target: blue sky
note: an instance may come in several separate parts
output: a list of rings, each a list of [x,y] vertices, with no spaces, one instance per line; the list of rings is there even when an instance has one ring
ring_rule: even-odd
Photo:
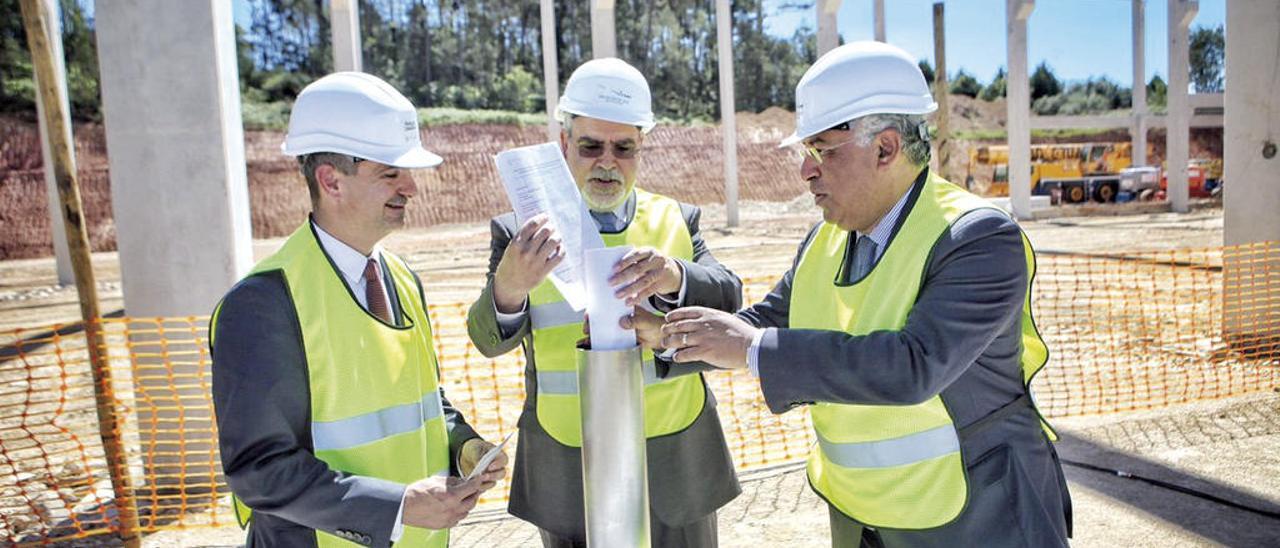
[[[1028,60],[1031,68],[1045,60],[1060,79],[1077,80],[1104,75],[1126,86],[1132,85],[1131,0],[1038,0],[1028,22]],[[945,2],[945,27],[948,73],[962,68],[984,82],[989,81],[1006,59],[1005,21],[1005,0],[950,0]],[[933,61],[932,12],[933,0],[885,0],[885,32],[887,41],[906,50],[916,57]],[[1145,14],[1145,81],[1157,73],[1167,80],[1167,0],[1147,0]],[[873,39],[873,0],[844,0],[839,13],[839,31],[845,41]],[[815,11],[776,13],[776,7],[787,0],[766,0],[766,12],[777,14],[766,19],[766,32],[789,37],[800,24],[816,29]],[[1225,23],[1226,0],[1200,0],[1199,11],[1191,26],[1215,27]]]

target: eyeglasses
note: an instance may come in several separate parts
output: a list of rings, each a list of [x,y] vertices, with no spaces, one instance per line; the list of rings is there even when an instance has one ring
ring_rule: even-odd
[[[801,150],[803,154],[813,159],[817,165],[823,165],[824,159],[834,150],[856,141],[858,137],[854,137],[847,140],[820,149],[809,143],[805,143],[801,144]]]
[[[578,141],[577,146],[578,156],[585,158],[596,158],[600,157],[604,154],[606,143],[599,141],[583,139]],[[608,143],[611,147],[613,156],[618,159],[630,159],[635,157],[638,152],[638,145],[633,141],[628,139],[620,142],[612,142]]]

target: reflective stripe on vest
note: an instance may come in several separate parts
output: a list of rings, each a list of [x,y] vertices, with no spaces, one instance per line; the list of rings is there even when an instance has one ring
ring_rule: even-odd
[[[314,451],[333,451],[351,448],[419,429],[426,423],[443,415],[442,404],[439,392],[432,392],[423,396],[420,402],[399,405],[336,421],[320,422],[311,422]]]
[[[855,405],[820,403],[811,408],[811,418],[819,441],[817,449],[810,454],[808,472],[811,486],[840,512],[866,525],[902,529],[926,529],[943,525],[958,517],[968,498],[968,482],[955,426],[940,395],[916,405]],[[855,335],[902,329],[918,295],[932,247],[955,220],[968,211],[994,206],[930,173],[902,225],[871,271],[854,285],[840,286],[833,284],[846,252],[849,233],[829,223],[820,226],[803,252],[794,273],[789,319],[791,328],[835,330]],[[1030,295],[1024,303],[1022,364],[1027,381],[1043,364],[1047,352],[1030,319]],[[1033,253],[1023,239],[1029,269],[1034,267]]]
[[[948,455],[960,451],[959,439],[955,430],[950,424],[896,438],[874,441],[843,443],[832,442],[817,432],[818,443],[824,455],[833,463],[845,468],[884,468],[900,466]]]
[[[575,310],[567,301],[562,300],[538,305],[530,306],[529,310],[532,329],[547,329],[565,325],[580,324],[584,321],[584,312]]]
[[[279,270],[287,285],[297,317],[306,358],[314,455],[334,470],[407,484],[429,476],[447,474],[449,467],[448,440],[439,391],[437,363],[426,306],[411,271],[399,258],[384,251],[382,255],[402,311],[402,325],[388,325],[365,310],[320,247],[309,221],[304,223],[277,252],[255,266],[250,276]],[[448,532],[405,526],[399,545],[446,548]],[[317,546],[359,546],[353,542],[316,530]],[[236,501],[237,518],[251,519],[246,506]]]
[[[559,395],[577,395],[579,391],[577,372],[563,371],[537,371],[537,385],[538,394]],[[643,383],[647,386],[664,381],[657,377],[655,363],[651,360],[645,360],[642,364]]]
[[[549,280],[545,280],[529,294],[529,307],[533,336],[533,351],[529,366],[533,368],[537,385],[536,415],[542,428],[559,443],[573,447],[581,447],[580,403],[578,396],[576,342],[582,335],[582,314],[571,309]],[[600,234],[607,246],[631,245],[636,247],[649,246],[669,257],[692,260],[693,254],[692,240],[677,201],[636,189],[636,208],[634,217],[626,229],[618,234]],[[687,375],[659,381],[653,373],[652,352],[644,350],[641,357],[645,364],[645,431],[647,438],[666,435],[686,429],[699,415],[705,403],[706,391],[701,375]]]

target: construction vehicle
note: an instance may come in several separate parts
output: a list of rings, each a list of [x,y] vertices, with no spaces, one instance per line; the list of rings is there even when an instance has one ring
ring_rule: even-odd
[[[1120,187],[1120,172],[1131,165],[1131,144],[1126,142],[1116,143],[1041,144],[1031,146],[1031,187],[1033,195],[1049,195],[1053,203],[1079,203],[1091,199],[1102,202],[1114,201]],[[1008,196],[1008,147],[1004,145],[985,145],[971,149],[966,184],[972,189],[979,178],[990,181],[987,191],[987,195]]]

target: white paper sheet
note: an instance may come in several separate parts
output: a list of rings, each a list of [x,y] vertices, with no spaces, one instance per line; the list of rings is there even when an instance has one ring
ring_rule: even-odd
[[[622,317],[630,314],[632,309],[625,304],[625,300],[613,295],[616,289],[608,284],[608,280],[616,263],[630,250],[630,246],[590,249],[585,253],[585,277],[588,296],[587,314],[590,318],[590,340],[592,350],[624,350],[636,346],[637,342],[634,330],[624,329],[618,325]]]
[[[603,242],[572,177],[558,144],[551,142],[507,150],[496,155],[495,161],[519,226],[535,215],[546,213],[562,240],[566,256],[550,275],[552,282],[574,309],[580,311],[587,307],[586,287],[583,281],[583,259],[585,251],[605,247]]]

